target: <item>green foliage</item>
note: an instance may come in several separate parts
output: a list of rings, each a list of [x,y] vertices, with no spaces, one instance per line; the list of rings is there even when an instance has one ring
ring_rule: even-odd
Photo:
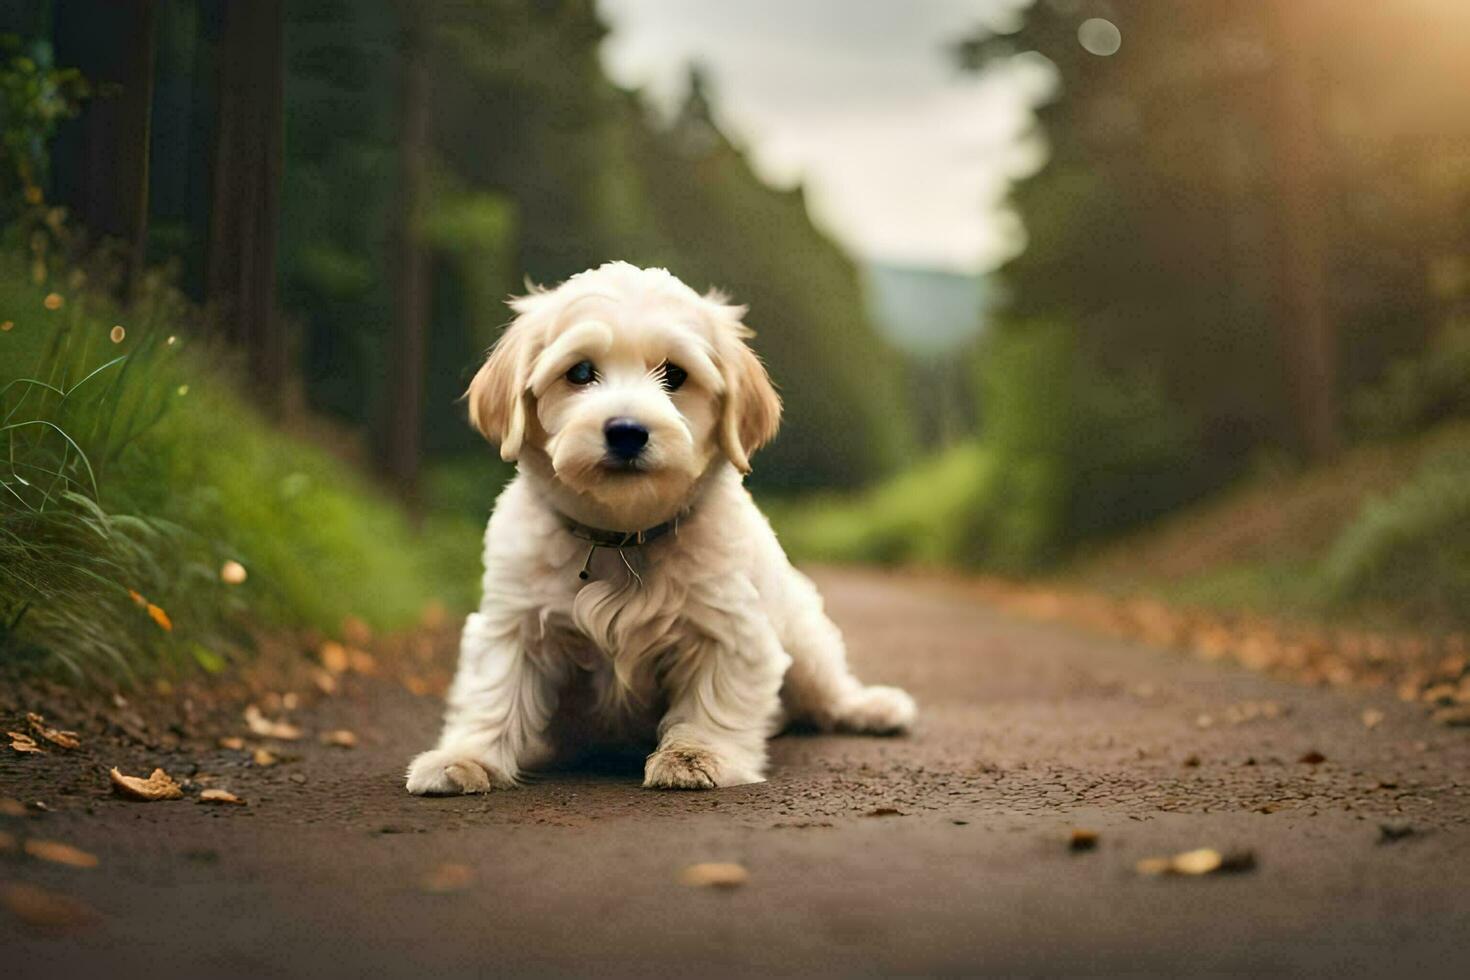
[[[13,258],[0,263],[0,402],[0,654],[10,660],[54,658],[77,674],[116,676],[195,664],[218,666],[221,657],[247,643],[246,623],[332,630],[350,613],[383,628],[409,625],[430,600],[465,603],[474,577],[457,578],[478,551],[476,529],[439,533],[435,545],[468,560],[444,562],[414,535],[400,511],[340,460],[272,429],[227,381],[221,360],[182,333],[177,302],[148,303],[124,315],[83,288],[54,292],[32,284]],[[226,559],[243,563],[249,578],[234,587],[221,581],[220,568]]]
[[[91,94],[89,85],[75,69],[55,68],[49,43],[38,41],[25,45],[14,35],[2,35],[0,39],[0,205],[22,199],[31,204],[40,204],[41,192],[49,172],[49,143],[59,123],[78,114],[82,101]]]
[[[1009,325],[982,347],[980,393],[982,435],[979,441],[961,445],[849,500],[822,499],[782,512],[778,521],[794,551],[803,558],[953,563],[1012,571],[1031,570],[1054,560],[1079,541],[1120,530],[1161,514],[1199,491],[1187,476],[1195,435],[1147,378],[1110,376],[1093,367],[1081,353],[1072,328],[1065,323],[1039,322]]]
[[[819,495],[797,503],[773,501],[765,507],[786,549],[794,560],[900,563],[904,562],[978,564],[983,559],[975,533],[977,524],[993,511],[996,470],[993,455],[977,444],[967,443],[927,460],[861,494],[850,496]]]
[[[1470,319],[1449,323],[1421,354],[1400,359],[1392,363],[1379,383],[1360,390],[1352,402],[1352,413],[1357,426],[1364,434],[1379,437],[1407,435],[1448,419],[1470,417]]]
[[[1340,602],[1361,601],[1392,604],[1405,611],[1465,622],[1470,616],[1470,455],[1462,445],[1426,461],[1411,480],[1386,497],[1371,499],[1336,541],[1324,559],[1321,580],[1328,596]]]

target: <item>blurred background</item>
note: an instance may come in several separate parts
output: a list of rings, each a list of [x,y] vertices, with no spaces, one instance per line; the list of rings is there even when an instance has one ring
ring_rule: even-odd
[[[615,258],[669,269],[697,289],[720,286],[743,303],[787,408],[781,436],[759,456],[750,482],[796,559],[943,567],[1283,615],[1457,629],[1470,617],[1470,8],[1461,0],[907,0],[903,3],[844,0],[2,0],[0,29],[0,657],[90,676],[222,667],[266,628],[337,630],[348,616],[385,630],[438,621],[474,603],[482,523],[508,471],[466,425],[458,394],[506,318],[505,296]]]

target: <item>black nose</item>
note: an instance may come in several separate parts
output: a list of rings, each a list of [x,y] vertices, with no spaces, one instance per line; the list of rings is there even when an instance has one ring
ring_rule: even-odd
[[[633,419],[620,417],[611,419],[604,426],[605,441],[611,454],[625,461],[636,459],[649,439],[649,431],[645,426]]]

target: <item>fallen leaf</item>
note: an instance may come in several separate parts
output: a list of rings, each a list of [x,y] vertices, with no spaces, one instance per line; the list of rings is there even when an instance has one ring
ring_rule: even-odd
[[[377,664],[375,658],[368,652],[358,649],[349,649],[348,653],[352,670],[356,673],[366,675],[376,674]]]
[[[342,729],[322,733],[321,740],[324,744],[348,749],[356,747],[358,743],[358,738],[352,731]]]
[[[1217,871],[1223,863],[1223,855],[1213,849],[1203,848],[1176,854],[1170,861],[1170,869],[1175,873],[1190,875],[1202,875]]]
[[[30,839],[24,843],[24,853],[41,860],[79,868],[95,868],[99,862],[95,855],[64,843],[48,840]]]
[[[1302,755],[1298,760],[1301,764],[1317,765],[1326,761],[1326,756],[1317,750],[1312,750]]]
[[[1096,848],[1100,837],[1099,833],[1089,829],[1073,828],[1069,836],[1069,848],[1073,851],[1088,851]]]
[[[122,774],[115,766],[109,771],[113,789],[116,794],[133,800],[144,801],[168,800],[182,798],[184,794],[178,784],[161,768],[156,768],[146,779]]]
[[[29,884],[19,883],[5,883],[0,889],[0,902],[17,918],[24,923],[34,927],[52,929],[62,929],[86,924],[97,917],[91,908],[76,900]]]
[[[247,805],[245,800],[227,791],[220,789],[205,789],[200,794],[199,803],[218,804]]]
[[[343,674],[349,669],[349,658],[345,647],[340,643],[330,640],[321,644],[318,650],[318,656],[324,668],[332,674]]]
[[[11,738],[10,748],[19,753],[45,754],[43,750],[30,735],[7,730],[6,735]]]
[[[1367,708],[1362,713],[1361,720],[1364,727],[1371,730],[1379,725],[1385,718],[1385,714],[1380,710],[1372,708]]]
[[[317,669],[313,671],[312,678],[315,685],[322,694],[330,696],[337,691],[337,682],[332,673],[324,669]]]
[[[680,872],[679,879],[680,883],[687,886],[729,889],[737,888],[748,883],[749,875],[745,868],[738,863],[699,863],[687,866]]]
[[[263,716],[258,707],[252,704],[245,709],[244,718],[248,728],[255,734],[259,736],[288,741],[301,738],[303,733],[299,728],[284,721],[272,721]]]
[[[1449,727],[1470,727],[1470,705],[1459,705],[1451,707],[1445,707],[1433,712],[1432,719],[1435,723]]]
[[[439,865],[426,874],[421,881],[422,890],[430,893],[441,894],[463,891],[472,885],[475,877],[472,868],[462,864],[447,863]]]
[[[1142,875],[1153,876],[1169,873],[1172,869],[1171,859],[1164,857],[1150,857],[1138,861],[1135,866],[1136,872]]]
[[[280,761],[278,757],[267,749],[261,748],[256,748],[252,754],[252,760],[255,765],[259,767],[267,767],[275,765]]]
[[[1176,854],[1170,857],[1151,857],[1139,861],[1134,868],[1139,874],[1152,876],[1169,874],[1173,875],[1198,876],[1211,874],[1241,872],[1251,870],[1256,866],[1254,853],[1247,850],[1240,850],[1223,853],[1211,848],[1201,848]]]
[[[33,732],[48,741],[64,749],[73,750],[80,748],[80,743],[76,732],[68,731],[63,731],[46,726],[44,717],[34,712],[29,712],[27,716],[28,722]]]
[[[899,816],[904,815],[901,811],[893,807],[878,807],[868,812],[864,815],[868,817],[880,817]]]
[[[218,739],[218,746],[223,749],[234,751],[242,751],[245,747],[245,743],[242,737],[236,736],[223,736]]]

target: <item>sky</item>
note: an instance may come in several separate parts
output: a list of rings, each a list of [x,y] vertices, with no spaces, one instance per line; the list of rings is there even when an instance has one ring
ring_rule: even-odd
[[[1024,247],[1024,231],[1004,202],[1010,181],[1035,169],[1045,154],[1033,128],[1031,108],[1051,91],[1052,76],[1043,60],[1034,57],[982,74],[959,70],[951,45],[981,28],[1003,29],[1030,0],[600,0],[599,8],[611,30],[601,53],[606,74],[619,86],[640,89],[655,107],[670,112],[684,97],[691,62],[704,68],[716,122],[749,156],[760,177],[777,186],[804,185],[813,220],[856,259],[975,275],[994,268]]]

